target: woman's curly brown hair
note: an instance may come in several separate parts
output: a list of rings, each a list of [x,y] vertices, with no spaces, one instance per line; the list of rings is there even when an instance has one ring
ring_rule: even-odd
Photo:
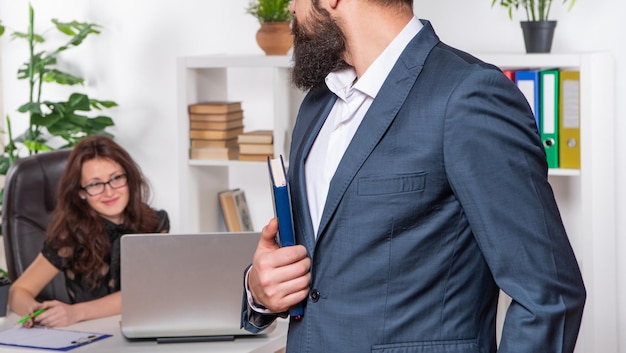
[[[85,288],[94,289],[108,272],[111,247],[102,217],[80,197],[82,167],[85,162],[98,158],[106,159],[117,163],[123,168],[128,180],[129,201],[123,215],[124,225],[128,230],[140,233],[151,232],[158,226],[159,220],[154,210],[149,207],[150,189],[139,167],[125,150],[109,137],[102,135],[94,135],[83,139],[73,148],[59,182],[57,203],[47,230],[47,245],[58,253],[64,260],[64,265],[73,272],[82,274]]]

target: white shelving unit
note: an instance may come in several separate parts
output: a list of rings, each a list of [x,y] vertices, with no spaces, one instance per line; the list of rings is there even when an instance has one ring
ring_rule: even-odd
[[[244,131],[263,129],[274,129],[274,156],[281,154],[287,158],[290,141],[290,134],[303,94],[290,85],[291,58],[287,56],[267,56],[263,55],[231,56],[221,55],[179,58],[177,63],[178,87],[178,138],[180,198],[180,230],[193,232],[225,230],[216,195],[220,191],[235,187],[242,188],[245,192],[255,229],[260,230],[273,215],[267,165],[263,162],[190,160],[188,156],[189,142],[189,124],[187,104],[212,100],[241,101],[244,112]]]
[[[583,53],[575,54],[477,54],[481,59],[503,68],[557,68],[580,70],[581,107],[581,170],[550,170],[549,177],[567,230],[583,273],[588,295],[576,352],[617,352],[616,281],[614,167],[614,85],[613,60],[608,53]],[[178,63],[178,94],[180,203],[181,230],[191,232],[225,230],[217,200],[217,192],[230,188],[239,187],[245,190],[255,229],[260,229],[273,215],[266,164],[262,162],[217,161],[195,161],[188,158],[189,143],[187,105],[205,100],[241,100],[243,105],[245,130],[275,129],[275,155],[287,154],[290,142],[289,135],[303,94],[291,87],[289,80],[290,56],[203,56],[179,58]]]
[[[611,56],[606,53],[584,53],[580,54],[541,54],[519,55],[491,54],[477,55],[483,60],[503,68],[557,68],[580,70],[581,158],[581,170],[550,170],[549,177],[569,236],[580,265],[588,295],[581,329],[576,349],[577,353],[602,352],[617,352],[617,334],[616,257],[615,252],[616,240],[614,150],[614,65]]]

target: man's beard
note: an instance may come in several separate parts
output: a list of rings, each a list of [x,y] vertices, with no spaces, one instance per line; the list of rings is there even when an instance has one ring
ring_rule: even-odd
[[[292,81],[296,87],[302,90],[308,90],[324,82],[326,76],[331,72],[349,66],[342,58],[346,48],[346,40],[344,34],[326,10],[320,8],[314,2],[315,10],[304,29],[294,17],[292,31],[294,35],[293,62]]]

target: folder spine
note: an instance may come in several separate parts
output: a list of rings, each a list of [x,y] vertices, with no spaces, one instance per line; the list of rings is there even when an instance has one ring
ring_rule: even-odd
[[[549,168],[559,168],[559,136],[558,132],[559,98],[559,69],[542,70],[540,74],[541,90],[541,100],[540,104],[541,112],[541,126],[540,133],[546,156]]]
[[[518,88],[526,98],[529,105],[535,118],[537,129],[539,132],[541,127],[540,116],[540,96],[539,98],[540,87],[539,70],[518,70],[515,74],[515,81]]]
[[[560,138],[559,155],[560,153],[560,168],[573,169],[580,169],[581,165],[580,148],[581,143],[580,136],[580,71],[561,71],[560,78],[561,93],[559,102],[560,108],[559,130]]]

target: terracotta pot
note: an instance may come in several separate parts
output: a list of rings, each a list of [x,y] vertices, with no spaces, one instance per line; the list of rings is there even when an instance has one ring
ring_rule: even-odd
[[[262,22],[260,27],[256,34],[256,40],[260,48],[264,51],[266,55],[286,55],[292,46],[293,44],[293,36],[291,32],[290,22]]]

